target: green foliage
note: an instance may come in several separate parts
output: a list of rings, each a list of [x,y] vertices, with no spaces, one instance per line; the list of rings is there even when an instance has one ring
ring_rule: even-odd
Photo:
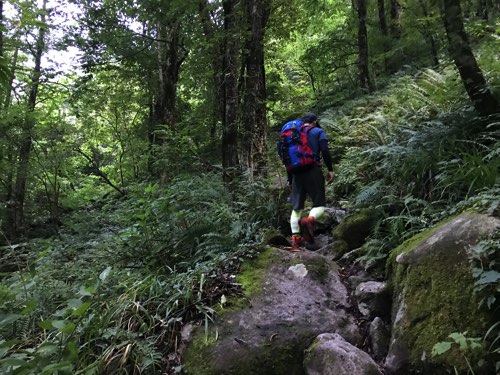
[[[471,248],[468,254],[472,268],[472,274],[476,280],[475,289],[480,295],[484,296],[480,303],[486,305],[488,309],[497,310],[500,305],[500,300],[499,296],[500,290],[500,260],[498,257],[498,251],[500,248],[500,237],[480,241],[478,244]]]
[[[67,217],[58,239],[31,241],[30,270],[13,273],[0,284],[0,341],[0,372],[27,374],[99,373],[104,374],[135,373],[154,374],[179,365],[175,355],[166,364],[165,353],[174,353],[182,325],[193,319],[211,319],[214,312],[212,306],[221,301],[224,294],[238,293],[238,287],[232,278],[243,258],[253,254],[259,249],[261,233],[268,227],[277,225],[277,210],[264,180],[243,184],[234,197],[228,196],[220,175],[209,174],[193,177],[180,177],[164,188],[157,184],[133,185],[126,197],[106,196]]]
[[[473,367],[470,363],[467,356],[476,351],[483,349],[483,346],[481,342],[481,338],[473,337],[474,338],[467,337],[467,332],[462,333],[454,332],[449,335],[448,338],[450,340],[437,343],[433,346],[432,351],[432,356],[438,356],[443,354],[447,352],[455,345],[459,348],[458,349],[462,354],[463,358],[466,363],[468,370],[467,374],[475,374]],[[482,362],[477,365],[482,367],[483,363]],[[456,367],[454,372],[457,372]]]

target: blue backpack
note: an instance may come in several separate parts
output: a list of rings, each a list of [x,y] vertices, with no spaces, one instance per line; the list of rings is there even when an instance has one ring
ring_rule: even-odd
[[[302,120],[294,120],[286,123],[282,128],[280,134],[280,138],[277,145],[278,149],[278,153],[283,163],[289,172],[299,172],[311,168],[314,164],[318,164],[317,160],[308,142],[308,134],[312,127],[310,126],[306,126]]]

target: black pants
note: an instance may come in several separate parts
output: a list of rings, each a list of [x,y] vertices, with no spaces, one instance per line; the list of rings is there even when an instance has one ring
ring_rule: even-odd
[[[292,206],[293,210],[303,210],[307,195],[313,201],[313,207],[320,207],[326,205],[325,188],[325,182],[321,167],[314,165],[311,169],[301,172],[293,174],[292,187]]]

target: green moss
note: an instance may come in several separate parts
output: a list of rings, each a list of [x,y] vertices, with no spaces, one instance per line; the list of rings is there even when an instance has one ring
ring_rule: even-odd
[[[194,339],[188,351],[183,363],[185,373],[190,375],[194,374],[199,375],[218,375],[222,374],[247,375],[252,375],[257,373],[260,375],[303,375],[303,349],[302,342],[292,345],[281,345],[275,342],[263,343],[261,355],[257,356],[242,357],[239,361],[233,362],[231,368],[220,369],[217,365],[212,362],[216,359],[214,353],[210,348],[215,339],[207,341],[203,332],[199,330]]]
[[[409,252],[413,250],[419,245],[436,233],[443,227],[458,216],[453,216],[444,220],[432,227],[428,229],[423,231],[407,240],[390,252],[390,253],[386,262],[386,275],[387,279],[391,280],[395,285],[400,284],[403,275],[402,272],[405,268],[397,264],[396,259],[398,255]]]
[[[466,262],[458,263],[454,260],[440,253],[425,258],[417,268],[409,270],[406,277],[406,289],[405,294],[409,327],[406,338],[411,349],[410,362],[419,363],[423,353],[430,355],[433,345],[444,340],[451,332],[463,332],[468,331],[470,337],[479,336],[484,332],[485,316],[477,310],[478,301],[473,292],[473,280]],[[450,351],[439,357],[438,362],[466,371],[467,367],[462,355],[455,351]]]
[[[267,228],[262,235],[262,244],[266,244],[265,245],[269,244],[272,239],[278,236],[282,236],[281,232],[274,228]]]
[[[252,260],[246,261],[242,264],[240,271],[236,279],[244,287],[245,296],[248,297],[260,292],[262,289],[262,281],[264,272],[272,262],[280,261],[276,253],[276,248],[268,247],[256,258]]]
[[[321,343],[321,340],[317,338],[314,341],[305,351],[306,356],[305,357],[306,360],[310,358],[308,355],[310,353]]]
[[[258,373],[264,375],[296,375],[303,374],[303,348],[299,345],[294,346],[286,345],[268,345],[264,354],[262,367],[256,373],[255,368],[251,371],[244,373],[249,375]]]
[[[329,275],[330,269],[329,265],[324,257],[318,257],[316,258],[308,259],[305,263],[305,265],[309,272],[310,272],[311,278],[321,283],[325,283]]]
[[[371,233],[373,226],[377,219],[377,212],[372,209],[363,209],[363,210],[348,216],[333,230],[333,237],[337,240],[344,240],[348,245],[351,250],[362,246],[367,236]]]
[[[386,272],[390,279],[394,291],[394,297],[404,293],[404,299],[406,307],[405,320],[400,322],[397,330],[401,329],[410,350],[410,368],[415,372],[435,369],[429,373],[436,373],[437,368],[451,368],[455,367],[460,371],[467,372],[467,364],[462,354],[456,350],[451,350],[437,358],[431,358],[432,347],[437,343],[445,340],[450,333],[467,331],[469,337],[481,336],[488,318],[487,313],[478,310],[478,301],[473,291],[474,282],[466,259],[457,260],[457,253],[453,251],[438,251],[428,254],[420,259],[416,264],[407,265],[396,263],[396,257],[400,254],[412,251],[419,245],[435,234],[445,225],[456,217],[452,217],[413,237],[392,251],[387,262]],[[474,358],[476,364],[479,358]],[[424,353],[426,359],[422,360]]]
[[[204,330],[198,329],[193,338],[188,351],[186,352],[186,356],[183,360],[184,371],[186,374],[205,375],[218,375],[218,372],[216,368],[210,361],[209,348],[216,340],[215,335],[205,334]]]

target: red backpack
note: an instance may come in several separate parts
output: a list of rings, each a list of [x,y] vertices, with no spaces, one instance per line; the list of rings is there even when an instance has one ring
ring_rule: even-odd
[[[299,172],[310,168],[316,163],[318,163],[316,158],[308,142],[308,134],[312,127],[304,124],[304,122],[300,120],[294,120],[285,124],[282,128],[280,134],[280,138],[278,142],[278,153],[283,163],[289,172]]]

